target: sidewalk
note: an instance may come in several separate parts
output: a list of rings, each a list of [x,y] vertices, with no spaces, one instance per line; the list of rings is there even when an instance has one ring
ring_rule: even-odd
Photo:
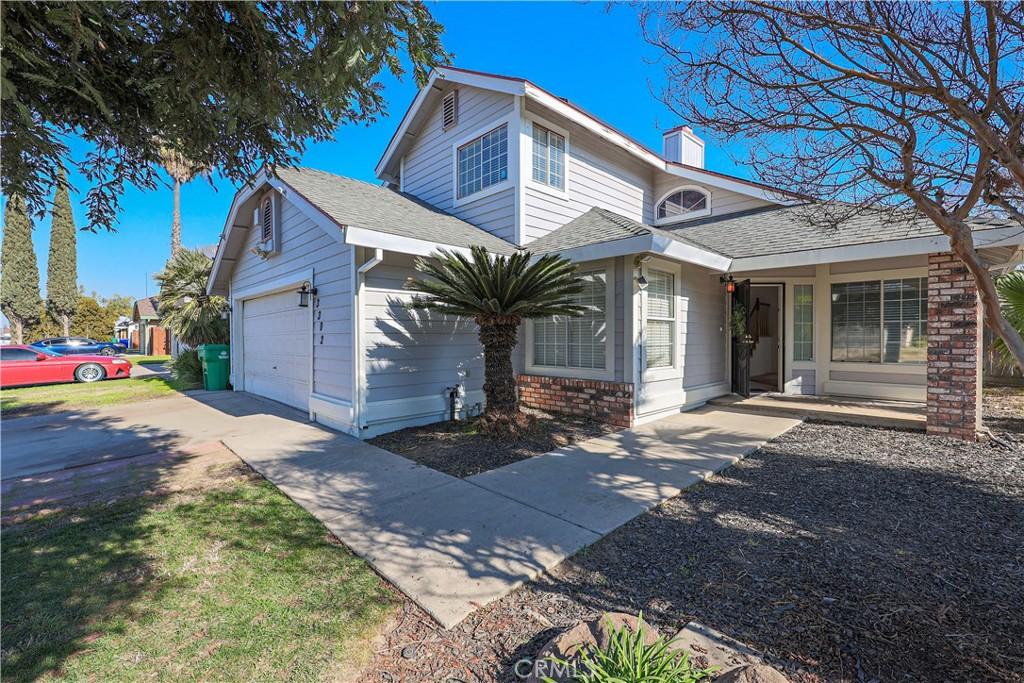
[[[723,409],[704,408],[516,463],[461,481],[345,435],[271,416],[263,418],[259,433],[224,438],[224,444],[324,523],[328,529],[447,628],[452,627],[477,608],[499,598],[634,517],[727,466],[800,422],[794,419],[752,415]]]

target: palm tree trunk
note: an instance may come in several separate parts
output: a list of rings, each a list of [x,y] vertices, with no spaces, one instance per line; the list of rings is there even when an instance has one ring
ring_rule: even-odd
[[[492,422],[507,422],[515,418],[519,409],[515,378],[512,362],[512,351],[517,342],[518,323],[495,323],[479,322],[479,339],[484,348],[485,372],[483,388],[486,398],[485,417]]]
[[[174,189],[174,200],[173,217],[171,237],[171,258],[181,247],[181,182],[175,178]]]

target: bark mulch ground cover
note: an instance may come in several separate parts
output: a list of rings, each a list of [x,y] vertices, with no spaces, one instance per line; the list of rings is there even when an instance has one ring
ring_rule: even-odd
[[[496,436],[481,432],[478,428],[478,420],[450,421],[408,428],[369,439],[369,443],[455,477],[464,478],[494,469],[575,443],[610,433],[618,429],[595,421],[565,416],[553,416],[537,411],[529,411],[536,419],[529,433],[515,438]]]
[[[1024,681],[1024,445],[1013,439],[1011,450],[991,444],[966,444],[903,431],[809,422],[783,435],[732,468],[625,525],[539,579],[471,615],[460,625],[446,633],[410,603],[374,647],[374,657],[361,681],[444,682],[515,681],[515,661],[532,655],[560,628],[608,610],[644,613],[644,618],[670,634],[692,618],[755,646],[795,681]],[[1003,394],[986,401],[995,431],[1020,439],[1024,413],[1008,404],[1024,398]]]

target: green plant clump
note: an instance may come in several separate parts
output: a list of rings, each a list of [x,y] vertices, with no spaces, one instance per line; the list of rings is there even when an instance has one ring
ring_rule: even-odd
[[[586,647],[579,653],[574,680],[578,683],[695,683],[710,679],[717,667],[695,668],[687,653],[672,649],[670,640],[662,636],[649,645],[645,644],[644,628],[640,624],[635,632],[627,626],[614,630],[607,648]],[[569,661],[556,660],[561,666],[570,666]],[[553,683],[553,679],[545,678],[546,683]],[[643,623],[641,614],[639,624]]]
[[[175,378],[184,384],[193,385],[201,384],[203,379],[202,366],[196,350],[184,351],[171,362],[171,370]]]

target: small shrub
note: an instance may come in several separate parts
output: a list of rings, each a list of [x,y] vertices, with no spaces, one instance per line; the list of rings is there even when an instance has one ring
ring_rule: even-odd
[[[197,385],[202,383],[203,376],[201,363],[196,350],[188,350],[180,353],[179,356],[171,361],[171,370],[175,378],[184,383],[191,385]]]
[[[645,644],[644,631],[641,624],[635,632],[627,626],[614,630],[609,645],[605,648],[590,647],[582,650],[576,662],[576,672],[574,680],[578,683],[694,683],[710,679],[717,667],[703,669],[694,667],[687,653],[672,650],[668,639],[662,636],[649,646]],[[568,665],[568,661],[558,660],[559,665]],[[552,683],[552,679],[544,678],[548,683]]]

